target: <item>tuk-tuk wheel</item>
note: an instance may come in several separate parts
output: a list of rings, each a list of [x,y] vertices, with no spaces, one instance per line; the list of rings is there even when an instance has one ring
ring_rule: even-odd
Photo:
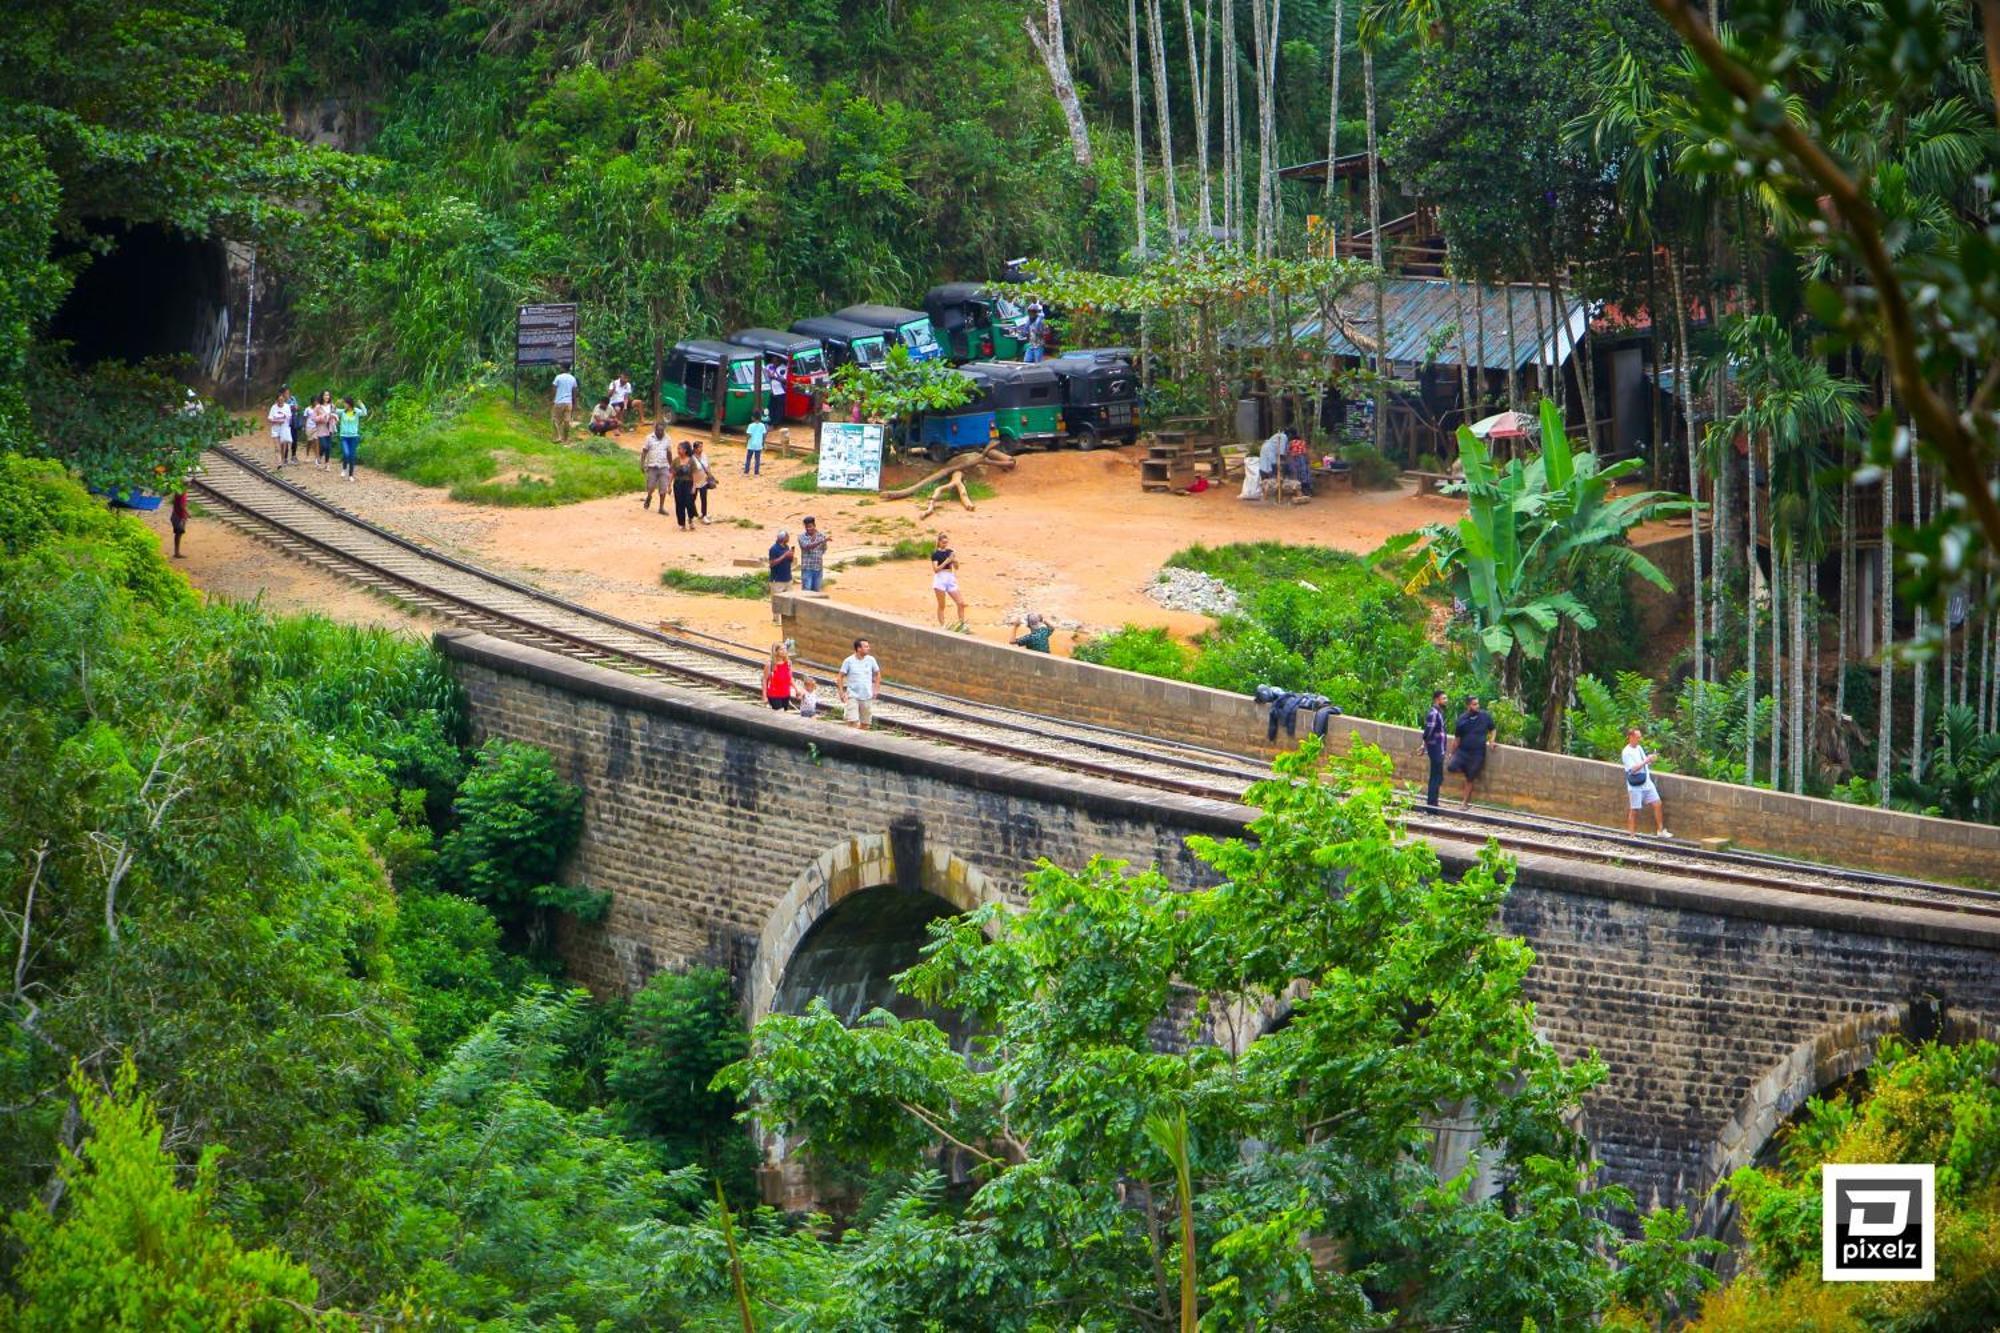
[[[1097,427],[1093,425],[1083,425],[1077,432],[1075,438],[1078,448],[1082,451],[1088,452],[1098,448],[1100,444],[1100,437]]]
[[[952,451],[949,445],[941,443],[933,443],[928,445],[926,451],[928,459],[933,463],[942,464],[950,460]]]

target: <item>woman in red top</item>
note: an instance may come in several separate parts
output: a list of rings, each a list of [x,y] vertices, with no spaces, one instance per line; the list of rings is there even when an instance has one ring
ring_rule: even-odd
[[[768,705],[775,711],[788,711],[792,708],[794,691],[792,668],[784,643],[773,644],[764,677],[764,692]]]

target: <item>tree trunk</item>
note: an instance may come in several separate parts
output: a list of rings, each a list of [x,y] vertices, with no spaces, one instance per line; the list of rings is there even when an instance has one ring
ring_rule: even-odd
[[[1079,166],[1089,167],[1093,160],[1086,122],[1071,74],[1066,52],[1062,7],[1062,0],[1045,0],[1046,26],[1036,24],[1032,15],[1023,16],[1023,25],[1048,70],[1054,94],[1063,111],[1071,140],[1074,159]]]
[[[1368,157],[1368,201],[1372,261],[1377,271],[1374,283],[1375,333],[1377,344],[1375,359],[1376,381],[1374,388],[1374,449],[1386,457],[1386,401],[1385,386],[1388,373],[1388,332],[1386,328],[1386,278],[1381,229],[1381,207],[1377,137],[1376,93],[1372,46],[1364,41],[1362,48],[1366,150]]]
[[[1987,608],[1982,621],[1980,675],[1976,693],[1978,724],[1982,733],[1993,729],[1992,699],[1995,641],[2000,635],[2000,616],[1995,616],[1992,609],[1995,603],[1994,575],[1989,573],[1986,578],[1986,595],[1981,605]]]
[[[1570,361],[1576,380],[1585,421],[1584,441],[1594,452],[1598,447],[1595,407],[1593,370],[1589,345],[1588,321],[1586,317],[1584,332],[1571,346]],[[1558,343],[1567,327],[1567,313],[1559,271],[1551,265],[1551,301],[1558,328],[1557,335]]]
[[[1334,218],[1335,174],[1334,165],[1338,158],[1338,130],[1344,30],[1344,0],[1335,0],[1331,46],[1331,81],[1327,161],[1328,165],[1324,183],[1323,198],[1333,237],[1337,240],[1338,228]]]
[[[1909,773],[1913,779],[1921,777],[1926,739],[1925,724],[1926,689],[1928,672],[1925,664],[1920,659],[1913,664],[1912,691],[1912,729],[1909,764]],[[1925,496],[1913,422],[1910,444],[1910,470],[1913,528],[1922,529],[1926,516]],[[1920,600],[1914,607],[1913,642],[1922,643],[1927,627],[1927,615],[1923,604]]]
[[[1807,563],[1806,606],[1809,615],[1807,676],[1810,692],[1805,720],[1804,747],[1804,763],[1800,769],[1809,777],[1818,772],[1819,760],[1818,738],[1821,713],[1819,701],[1822,694],[1821,661],[1823,630],[1823,604],[1821,600],[1819,562]]]
[[[1542,295],[1539,288],[1531,287],[1531,309],[1534,317],[1536,382],[1537,391],[1542,398],[1553,397],[1550,386],[1548,362],[1552,357],[1545,326]]]
[[[1550,648],[1551,678],[1543,709],[1538,747],[1546,752],[1561,753],[1564,748],[1564,722],[1569,701],[1573,693],[1580,663],[1580,634],[1575,623],[1565,617]]]
[[[1880,585],[1879,665],[1876,780],[1878,788],[1878,805],[1885,807],[1889,804],[1891,777],[1893,726],[1893,654],[1891,648],[1893,637],[1894,572],[1889,533],[1895,511],[1895,466],[1893,462],[1884,471],[1882,483],[1882,520],[1879,545]],[[1894,412],[1893,400],[1884,404],[1884,410]]]
[[[1182,0],[1188,50],[1191,95],[1197,132],[1196,143],[1198,178],[1198,223],[1206,242],[1213,227],[1210,184],[1209,140],[1210,132],[1208,91],[1209,57],[1209,9],[1205,7],[1202,33],[1198,49],[1192,0]]]
[[[1132,114],[1136,248],[1143,255],[1148,252],[1145,192],[1145,164],[1143,126],[1143,101],[1139,54],[1139,32],[1136,0],[1128,0],[1128,28]]]
[[[1850,619],[1855,606],[1855,589],[1856,567],[1853,537],[1854,509],[1854,493],[1851,471],[1843,467],[1842,481],[1840,558],[1839,569],[1840,585],[1837,624],[1835,715],[1837,722],[1844,722],[1846,705],[1845,672],[1851,651]]]
[[[1767,437],[1764,449],[1766,486],[1764,510],[1766,517],[1766,548],[1769,553],[1771,576],[1769,592],[1770,610],[1770,674],[1773,705],[1770,753],[1771,785],[1774,790],[1783,790],[1784,735],[1787,722],[1786,702],[1782,672],[1783,622],[1786,617],[1787,569],[1780,559],[1773,495],[1768,484],[1773,474],[1774,448]],[[1750,485],[1755,486],[1754,470]]]
[[[1689,493],[1693,502],[1691,517],[1691,554],[1693,653],[1693,670],[1696,681],[1706,680],[1705,639],[1703,628],[1703,551],[1698,450],[1689,391],[1689,338],[1678,256],[1668,251],[1668,263],[1672,299],[1674,304],[1677,366],[1677,400],[1682,407],[1689,475]],[[1658,324],[1655,319],[1656,345]]]
[[[1649,442],[1652,454],[1652,488],[1658,490],[1664,487],[1663,469],[1666,447],[1657,378],[1660,363],[1661,331],[1660,310],[1657,293],[1657,273],[1659,257],[1656,246],[1648,244],[1645,295],[1653,335],[1649,349],[1654,388],[1648,392],[1649,420]],[[1700,578],[1698,561],[1694,573],[1693,604],[1695,608],[1695,631],[1699,635]],[[1693,496],[1697,483],[1694,471],[1690,469],[1687,491]],[[1694,519],[1698,527],[1698,511]]]
[[[1805,665],[1807,630],[1805,623],[1806,601],[1804,594],[1805,572],[1801,567],[1801,553],[1795,548],[1787,556],[1789,596],[1790,644],[1789,683],[1791,695],[1791,789],[1794,794],[1803,794],[1806,758],[1804,724],[1807,706]]]
[[[1484,294],[1486,288],[1484,282],[1475,275],[1474,284],[1474,301],[1476,344],[1476,365],[1475,376],[1477,388],[1475,415],[1482,415],[1487,396],[1487,348],[1484,315],[1485,311]]]
[[[1756,600],[1757,564],[1754,546],[1756,527],[1756,496],[1753,484],[1747,494],[1747,515],[1752,547],[1748,554],[1744,594],[1745,616],[1745,668],[1747,675],[1748,720],[1746,726],[1746,783],[1755,784],[1757,739],[1754,730],[1758,681],[1757,674],[1757,639]],[[1750,446],[1754,454],[1755,442],[1753,437]],[[1725,440],[1725,449],[1731,443]]]
[[[1456,324],[1461,396],[1460,401],[1461,415],[1468,424],[1471,420],[1472,402],[1471,379],[1468,350],[1468,334],[1463,284],[1454,271],[1449,278],[1454,302],[1454,314]]]
[[[1168,251],[1177,250],[1180,243],[1180,226],[1177,197],[1178,193],[1173,158],[1170,101],[1162,28],[1160,0],[1146,0],[1146,19],[1151,61],[1155,110],[1163,172],[1163,192],[1168,230]]]
[[[1256,230],[1256,254],[1267,258],[1273,251],[1275,240],[1275,148],[1273,142],[1275,119],[1275,77],[1282,1],[1252,0],[1253,41],[1255,48],[1253,65],[1257,88],[1258,132],[1258,174]]]
[[[1216,54],[1223,71],[1221,81],[1223,125],[1224,174],[1223,189],[1224,227],[1231,232],[1233,244],[1241,249],[1243,238],[1240,192],[1242,147],[1238,35],[1233,0],[1222,0],[1222,41]]]
[[[1508,410],[1518,410],[1521,404],[1518,380],[1518,345],[1515,318],[1513,281],[1510,277],[1504,284],[1504,295],[1506,324],[1505,328],[1508,348],[1506,371]]]

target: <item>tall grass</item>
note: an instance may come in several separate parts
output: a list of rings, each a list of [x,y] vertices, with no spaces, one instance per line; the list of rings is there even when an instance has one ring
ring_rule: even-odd
[[[513,408],[505,391],[481,387],[460,402],[442,407],[405,399],[381,429],[363,435],[363,462],[422,485],[444,488],[454,500],[508,506],[548,507],[640,491],[644,483],[635,455],[614,443],[594,437],[578,426],[568,447],[554,443],[547,413]]]

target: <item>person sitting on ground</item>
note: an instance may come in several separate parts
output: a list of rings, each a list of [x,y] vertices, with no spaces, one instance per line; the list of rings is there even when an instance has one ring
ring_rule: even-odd
[[[1628,833],[1637,833],[1637,814],[1645,805],[1652,808],[1655,825],[1654,834],[1662,838],[1671,836],[1664,828],[1663,805],[1651,772],[1651,766],[1659,757],[1645,749],[1640,728],[1635,726],[1628,729],[1621,758],[1625,772],[1628,798],[1627,825]]]
[[[1012,640],[1013,645],[1043,653],[1051,653],[1052,627],[1040,613],[1029,613],[1026,620],[1026,631],[1023,635]]]
[[[1285,465],[1288,473],[1298,486],[1300,494],[1308,496],[1312,495],[1311,467],[1305,439],[1295,428],[1290,433],[1285,456]]]
[[[600,399],[592,409],[588,426],[589,432],[594,436],[603,437],[618,427],[618,416],[607,399]]]

